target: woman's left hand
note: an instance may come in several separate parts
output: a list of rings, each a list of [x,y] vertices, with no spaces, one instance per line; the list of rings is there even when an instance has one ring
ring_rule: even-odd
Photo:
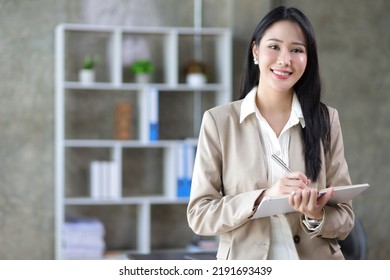
[[[308,218],[317,220],[322,219],[323,215],[323,211],[322,210],[326,203],[332,198],[333,194],[333,187],[329,187],[324,195],[318,197],[318,193],[316,189],[308,187],[302,190],[298,190],[292,193],[289,198],[289,202],[292,207],[297,211],[302,213],[308,217]]]

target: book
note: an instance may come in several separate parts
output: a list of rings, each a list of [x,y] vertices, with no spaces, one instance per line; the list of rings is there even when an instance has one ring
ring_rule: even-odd
[[[101,163],[98,161],[92,161],[90,164],[90,181],[89,179],[90,185],[90,196],[93,198],[100,198],[101,194],[102,185],[101,170]]]
[[[150,88],[150,92],[149,93],[150,97],[149,110],[150,108],[149,123],[149,141],[155,141],[159,139],[159,94],[156,88]]]
[[[191,186],[193,169],[195,157],[195,148],[192,144],[184,143],[179,145],[177,153],[177,197],[190,197],[190,190]]]
[[[145,87],[140,94],[139,102],[140,112],[139,122],[140,136],[140,140],[144,142],[156,141],[159,140],[159,94],[158,90],[154,87]]]
[[[288,203],[289,195],[282,195],[284,196],[268,197],[264,197],[251,219],[263,218],[264,217],[295,212],[295,209]],[[369,184],[365,183],[364,184],[360,184],[344,186],[335,186],[333,196],[327,204],[334,204],[346,202],[350,201],[369,187]],[[322,195],[326,193],[327,189],[323,189],[319,191],[319,195]]]

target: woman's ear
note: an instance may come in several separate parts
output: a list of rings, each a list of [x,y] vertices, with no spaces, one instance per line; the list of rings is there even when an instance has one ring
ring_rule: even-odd
[[[252,44],[252,52],[253,58],[257,60],[258,58],[258,48],[255,41],[253,41]]]

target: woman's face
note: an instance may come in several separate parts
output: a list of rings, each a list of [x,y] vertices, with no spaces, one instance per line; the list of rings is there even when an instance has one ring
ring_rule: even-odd
[[[305,37],[299,25],[291,21],[283,20],[274,23],[267,29],[258,46],[254,43],[252,49],[254,58],[258,60],[259,64],[260,74],[259,86],[263,87],[263,89],[270,89],[282,92],[291,92],[294,85],[301,77],[305,70],[307,63],[307,51]]]

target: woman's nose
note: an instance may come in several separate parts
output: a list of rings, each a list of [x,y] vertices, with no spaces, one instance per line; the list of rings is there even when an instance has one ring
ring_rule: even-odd
[[[287,50],[284,50],[280,51],[277,62],[278,65],[285,66],[290,66],[291,64],[291,56],[289,51]]]

